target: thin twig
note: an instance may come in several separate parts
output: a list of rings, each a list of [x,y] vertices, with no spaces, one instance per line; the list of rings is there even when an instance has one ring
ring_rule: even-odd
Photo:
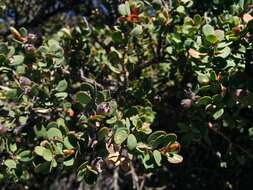
[[[133,183],[133,189],[142,190],[140,188],[138,175],[136,174],[135,169],[132,164],[131,162],[130,167],[130,173],[132,177]]]
[[[210,129],[217,134],[227,141],[229,144],[230,149],[232,146],[233,146],[239,149],[244,153],[251,159],[253,159],[253,155],[244,148],[241,146],[233,142],[232,142],[230,138],[220,131],[218,131],[218,129],[214,127],[209,127],[209,129]]]
[[[120,189],[119,186],[118,182],[119,178],[119,172],[118,174],[119,170],[119,169],[117,166],[114,170],[113,177],[113,190],[119,190]]]
[[[87,82],[95,85],[101,89],[104,89],[103,85],[102,85],[94,80],[92,79],[90,79],[84,76],[84,73],[82,69],[80,69],[80,76],[81,80],[84,80],[82,81]]]

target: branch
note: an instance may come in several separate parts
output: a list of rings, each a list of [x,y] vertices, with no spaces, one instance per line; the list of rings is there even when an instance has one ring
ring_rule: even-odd
[[[119,169],[117,166],[114,170],[113,177],[113,190],[120,190],[119,183],[118,185],[119,174],[118,173]]]
[[[87,2],[84,0],[76,0],[70,2],[72,3],[66,2],[60,6],[56,7],[58,8],[54,8],[55,4],[47,4],[41,7],[38,14],[34,15],[33,19],[29,21],[25,22],[21,22],[17,20],[19,18],[15,18],[15,27],[19,28],[21,27],[25,27],[29,28],[31,27],[35,27],[48,21],[48,19],[56,15],[56,14],[64,12],[80,5],[81,4]],[[46,13],[45,14],[45,10],[52,8],[53,6],[53,11]],[[3,35],[7,35],[11,32],[8,30],[5,32],[0,34]],[[16,12],[16,15],[18,15],[18,12]],[[15,10],[16,8],[14,7],[13,9]]]
[[[92,79],[90,79],[84,76],[84,73],[82,69],[80,69],[80,77],[82,81],[87,82],[93,84],[103,90],[104,89],[103,85],[102,85],[94,80]]]
[[[129,78],[131,79],[135,77],[138,77],[142,70],[150,66],[155,65],[160,63],[169,62],[170,62],[170,60],[163,58],[154,58],[153,60],[149,61],[145,61],[142,63],[138,65],[136,65],[136,67],[133,72],[129,73]]]
[[[210,129],[217,134],[227,141],[229,143],[229,147],[232,147],[233,146],[237,148],[244,153],[251,159],[253,160],[253,155],[244,148],[238,144],[237,144],[233,142],[232,142],[230,138],[220,131],[218,131],[218,129],[213,126],[208,128]]]
[[[139,183],[139,180],[138,175],[137,175],[133,166],[131,162],[130,164],[130,173],[132,177],[133,185],[133,189],[141,190]]]

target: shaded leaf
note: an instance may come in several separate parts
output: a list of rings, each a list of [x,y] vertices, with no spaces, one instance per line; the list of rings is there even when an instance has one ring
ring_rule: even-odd
[[[205,96],[201,97],[199,100],[198,98],[197,104],[200,105],[206,105],[212,103],[212,98],[209,96]]]
[[[76,94],[76,99],[79,103],[84,105],[88,104],[91,100],[92,99],[88,93],[86,92],[81,91]]]
[[[135,37],[140,35],[141,33],[142,35],[143,29],[141,25],[136,25],[138,26],[134,27],[130,33],[131,36]]]

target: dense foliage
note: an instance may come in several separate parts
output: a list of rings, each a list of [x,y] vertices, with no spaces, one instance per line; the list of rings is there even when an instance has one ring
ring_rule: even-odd
[[[21,4],[19,0],[0,3],[0,31],[3,35],[0,44],[0,185],[7,189],[9,184],[17,184],[27,188],[38,188],[41,178],[57,176],[57,179],[73,174],[75,183],[81,181],[90,184],[95,184],[100,174],[109,176],[108,171],[114,171],[114,189],[118,189],[117,182],[119,172],[132,174],[131,184],[134,188],[141,189],[149,186],[147,172],[162,182],[158,183],[172,189],[206,188],[207,184],[217,184],[217,188],[237,189],[246,186],[249,174],[244,178],[244,168],[252,169],[253,109],[253,56],[252,37],[253,27],[252,6],[250,1],[228,1],[224,0],[204,1],[181,0],[177,1],[151,1],[131,0],[122,2],[118,1],[44,1]],[[185,182],[177,182],[177,175],[183,175],[184,169],[174,173],[175,168],[188,168],[196,170],[189,162],[198,162],[200,175],[207,175],[205,182],[197,182],[202,178],[192,171]],[[234,171],[235,176],[228,175],[220,180],[220,174]],[[204,171],[208,164],[217,170]],[[243,173],[243,180],[233,180]],[[25,9],[30,11],[28,15],[24,15]],[[186,183],[173,187],[173,179],[175,184]],[[183,146],[182,157],[179,151]],[[71,5],[74,10],[67,10]],[[31,28],[36,24],[37,29]]]

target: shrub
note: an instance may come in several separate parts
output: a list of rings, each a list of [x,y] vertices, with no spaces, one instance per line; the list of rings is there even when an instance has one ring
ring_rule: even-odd
[[[252,36],[253,18],[242,4],[233,4],[229,10],[215,12],[215,7],[220,4],[215,1],[210,12],[203,14],[195,9],[198,5],[189,0],[174,2],[169,6],[163,1],[136,1],[125,1],[118,6],[119,15],[115,26],[105,26],[96,21],[96,17],[77,17],[79,25],[71,27],[64,27],[53,35],[41,37],[22,28],[16,29],[10,26],[11,38],[0,43],[0,142],[1,158],[0,180],[25,183],[40,173],[47,175],[60,170],[62,174],[75,172],[78,181],[84,180],[90,184],[94,184],[99,174],[109,168],[119,167],[124,171],[129,171],[133,161],[141,162],[146,170],[152,171],[169,163],[181,163],[183,159],[179,152],[181,146],[177,140],[176,134],[171,132],[175,127],[180,135],[180,142],[187,147],[194,141],[211,144],[210,131],[214,132],[229,142],[229,146],[234,146],[251,158],[251,154],[235,142],[239,141],[235,135],[235,140],[230,139],[231,130],[241,131],[248,140],[253,137],[252,118],[253,91],[252,78]],[[172,97],[177,111],[176,125],[170,128],[159,127],[160,114],[169,112],[166,103]]]

